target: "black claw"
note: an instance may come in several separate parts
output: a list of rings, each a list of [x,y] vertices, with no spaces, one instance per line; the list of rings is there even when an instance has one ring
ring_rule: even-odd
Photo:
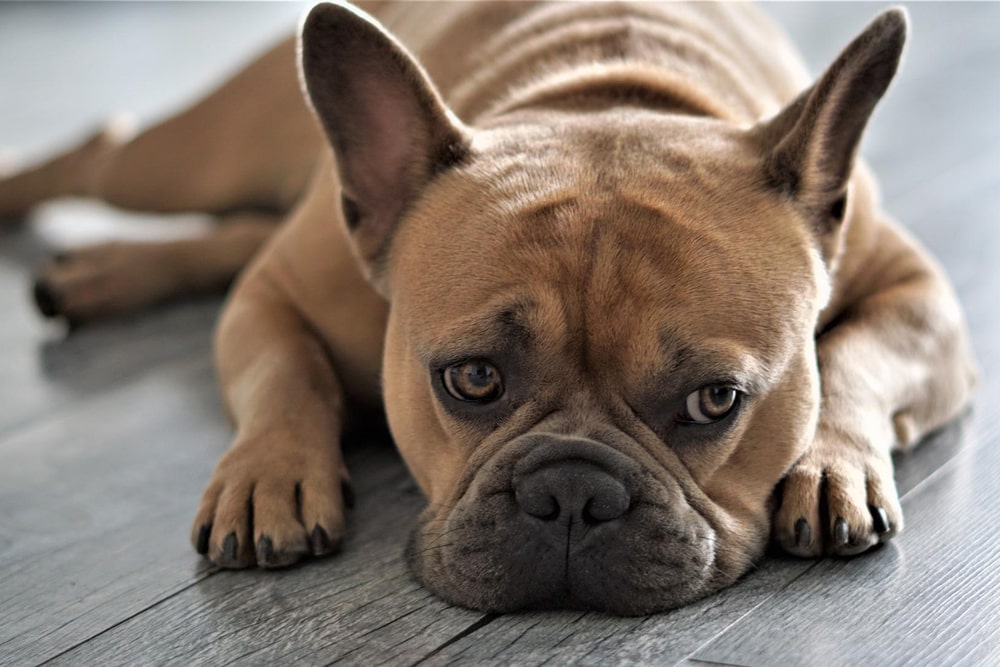
[[[869,507],[873,520],[873,527],[876,533],[880,535],[890,532],[890,526],[887,514],[884,508],[880,507],[871,506]]]
[[[47,318],[52,318],[59,315],[61,304],[61,296],[49,284],[41,280],[36,282],[33,288],[33,294],[36,305],[41,314]]]
[[[343,501],[347,509],[354,509],[356,499],[353,487],[350,482],[342,481],[341,485]]]
[[[211,530],[211,524],[205,524],[200,527],[199,530],[196,543],[196,551],[200,554],[205,555],[208,550],[209,541]]]
[[[795,525],[795,538],[797,546],[801,549],[805,549],[808,548],[811,542],[811,528],[808,522],[805,518],[800,518]]]
[[[834,544],[839,546],[846,545],[849,539],[849,526],[845,519],[838,517],[834,524],[833,537]]]
[[[329,536],[325,530],[321,526],[317,524],[313,530],[310,538],[311,548],[313,555],[323,555],[329,553],[332,548]]]
[[[235,562],[237,558],[238,544],[237,538],[234,531],[228,535],[226,537],[223,543],[223,558],[229,562]]]
[[[269,564],[273,559],[274,554],[273,541],[269,536],[263,535],[258,541],[256,549],[256,557],[258,564]]]

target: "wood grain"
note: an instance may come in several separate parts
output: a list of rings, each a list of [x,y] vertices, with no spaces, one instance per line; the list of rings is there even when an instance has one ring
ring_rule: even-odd
[[[429,594],[410,578],[401,557],[406,534],[420,506],[419,494],[394,453],[384,445],[365,448],[371,456],[361,461],[349,459],[360,501],[351,519],[352,531],[343,553],[323,561],[279,572],[247,571],[218,573],[59,657],[54,664],[137,664],[168,649],[171,661],[180,664],[226,664],[233,662],[260,664],[326,664],[340,660],[357,665],[394,660],[405,662],[430,651],[478,621],[483,615],[450,606]]]
[[[187,524],[213,459],[227,444],[230,430],[219,412],[209,365],[202,358],[80,404],[0,440],[0,508],[0,663],[29,663],[49,657],[123,620],[205,576],[206,566],[187,546]]]

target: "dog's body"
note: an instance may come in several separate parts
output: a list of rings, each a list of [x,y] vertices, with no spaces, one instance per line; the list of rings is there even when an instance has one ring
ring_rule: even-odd
[[[410,560],[424,584],[455,603],[492,610],[574,604],[636,614],[683,603],[734,582],[762,552],[770,532],[785,549],[803,555],[859,553],[895,534],[902,522],[889,455],[953,417],[967,401],[973,379],[960,310],[940,270],[880,211],[872,178],[853,158],[864,124],[894,74],[906,28],[901,13],[880,16],[810,90],[803,67],[780,33],[746,5],[380,3],[368,7],[421,61],[430,79],[392,38],[348,7],[326,5],[313,10],[302,33],[302,76],[336,163],[297,88],[291,41],[281,44],[195,108],[124,144],[107,132],[50,164],[0,183],[0,212],[19,211],[55,193],[84,193],[141,209],[225,212],[231,219],[207,240],[151,247],[111,246],[84,252],[50,268],[36,291],[43,310],[83,319],[136,307],[173,293],[219,285],[233,275],[271,233],[266,215],[291,214],[237,283],[218,332],[217,365],[238,435],[212,478],[196,517],[193,541],[221,566],[278,566],[334,550],[344,530],[343,465],[338,447],[347,397],[384,405],[399,449],[430,502],[413,537]]]

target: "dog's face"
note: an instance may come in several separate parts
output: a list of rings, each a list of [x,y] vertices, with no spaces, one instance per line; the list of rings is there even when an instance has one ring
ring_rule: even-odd
[[[335,148],[344,184],[345,217],[362,261],[391,304],[383,371],[385,405],[397,446],[430,501],[413,534],[408,555],[416,575],[433,591],[458,604],[493,611],[545,606],[578,606],[634,615],[680,605],[734,582],[764,550],[769,534],[769,498],[778,480],[810,443],[819,405],[814,339],[818,313],[827,301],[851,159],[867,113],[846,138],[814,135],[851,91],[808,95],[773,120],[750,130],[707,118],[668,115],[627,107],[583,114],[526,111],[472,131],[451,118],[419,70],[400,67],[401,47],[357,14],[337,7],[314,11],[305,27],[303,65],[309,92]],[[393,98],[368,117],[326,97],[332,63],[319,44],[334,38],[368,50],[368,64],[386,49],[394,56],[383,69],[370,65],[362,80],[338,80],[337,90],[364,98],[380,78],[400,78],[377,95]],[[376,168],[355,147],[366,123],[376,124],[367,145],[395,144]],[[430,148],[405,155],[404,149],[422,141]]]
[[[810,438],[819,400],[812,334],[827,277],[815,243],[795,209],[760,183],[753,145],[719,121],[646,116],[634,109],[559,120],[543,117],[538,125],[495,128],[476,137],[467,163],[441,176],[406,218],[393,245],[389,282],[392,306],[383,374],[386,407],[398,446],[431,501],[414,536],[410,557],[426,585],[461,605],[500,610],[536,605],[581,605],[630,614],[680,604],[733,582],[765,545],[768,533],[767,497]]]

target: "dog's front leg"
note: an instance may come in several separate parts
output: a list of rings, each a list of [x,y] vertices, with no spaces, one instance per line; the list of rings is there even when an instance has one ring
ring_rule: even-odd
[[[257,271],[240,285],[222,320],[217,337],[217,365],[226,401],[237,428],[234,443],[217,465],[198,509],[191,538],[197,550],[223,567],[279,567],[293,563],[305,555],[325,555],[336,549],[345,529],[343,485],[348,481],[339,443],[343,414],[343,393],[326,352],[309,327],[273,284]]]
[[[848,236],[841,274],[849,279],[848,295],[833,304],[831,319],[817,336],[817,354],[822,386],[822,405],[814,442],[784,480],[781,503],[772,529],[777,542],[791,553],[806,556],[823,554],[852,555],[892,538],[902,527],[903,519],[893,477],[891,451],[905,449],[956,416],[969,399],[974,377],[961,309],[944,275],[928,256],[891,223],[859,219],[857,232]]]

